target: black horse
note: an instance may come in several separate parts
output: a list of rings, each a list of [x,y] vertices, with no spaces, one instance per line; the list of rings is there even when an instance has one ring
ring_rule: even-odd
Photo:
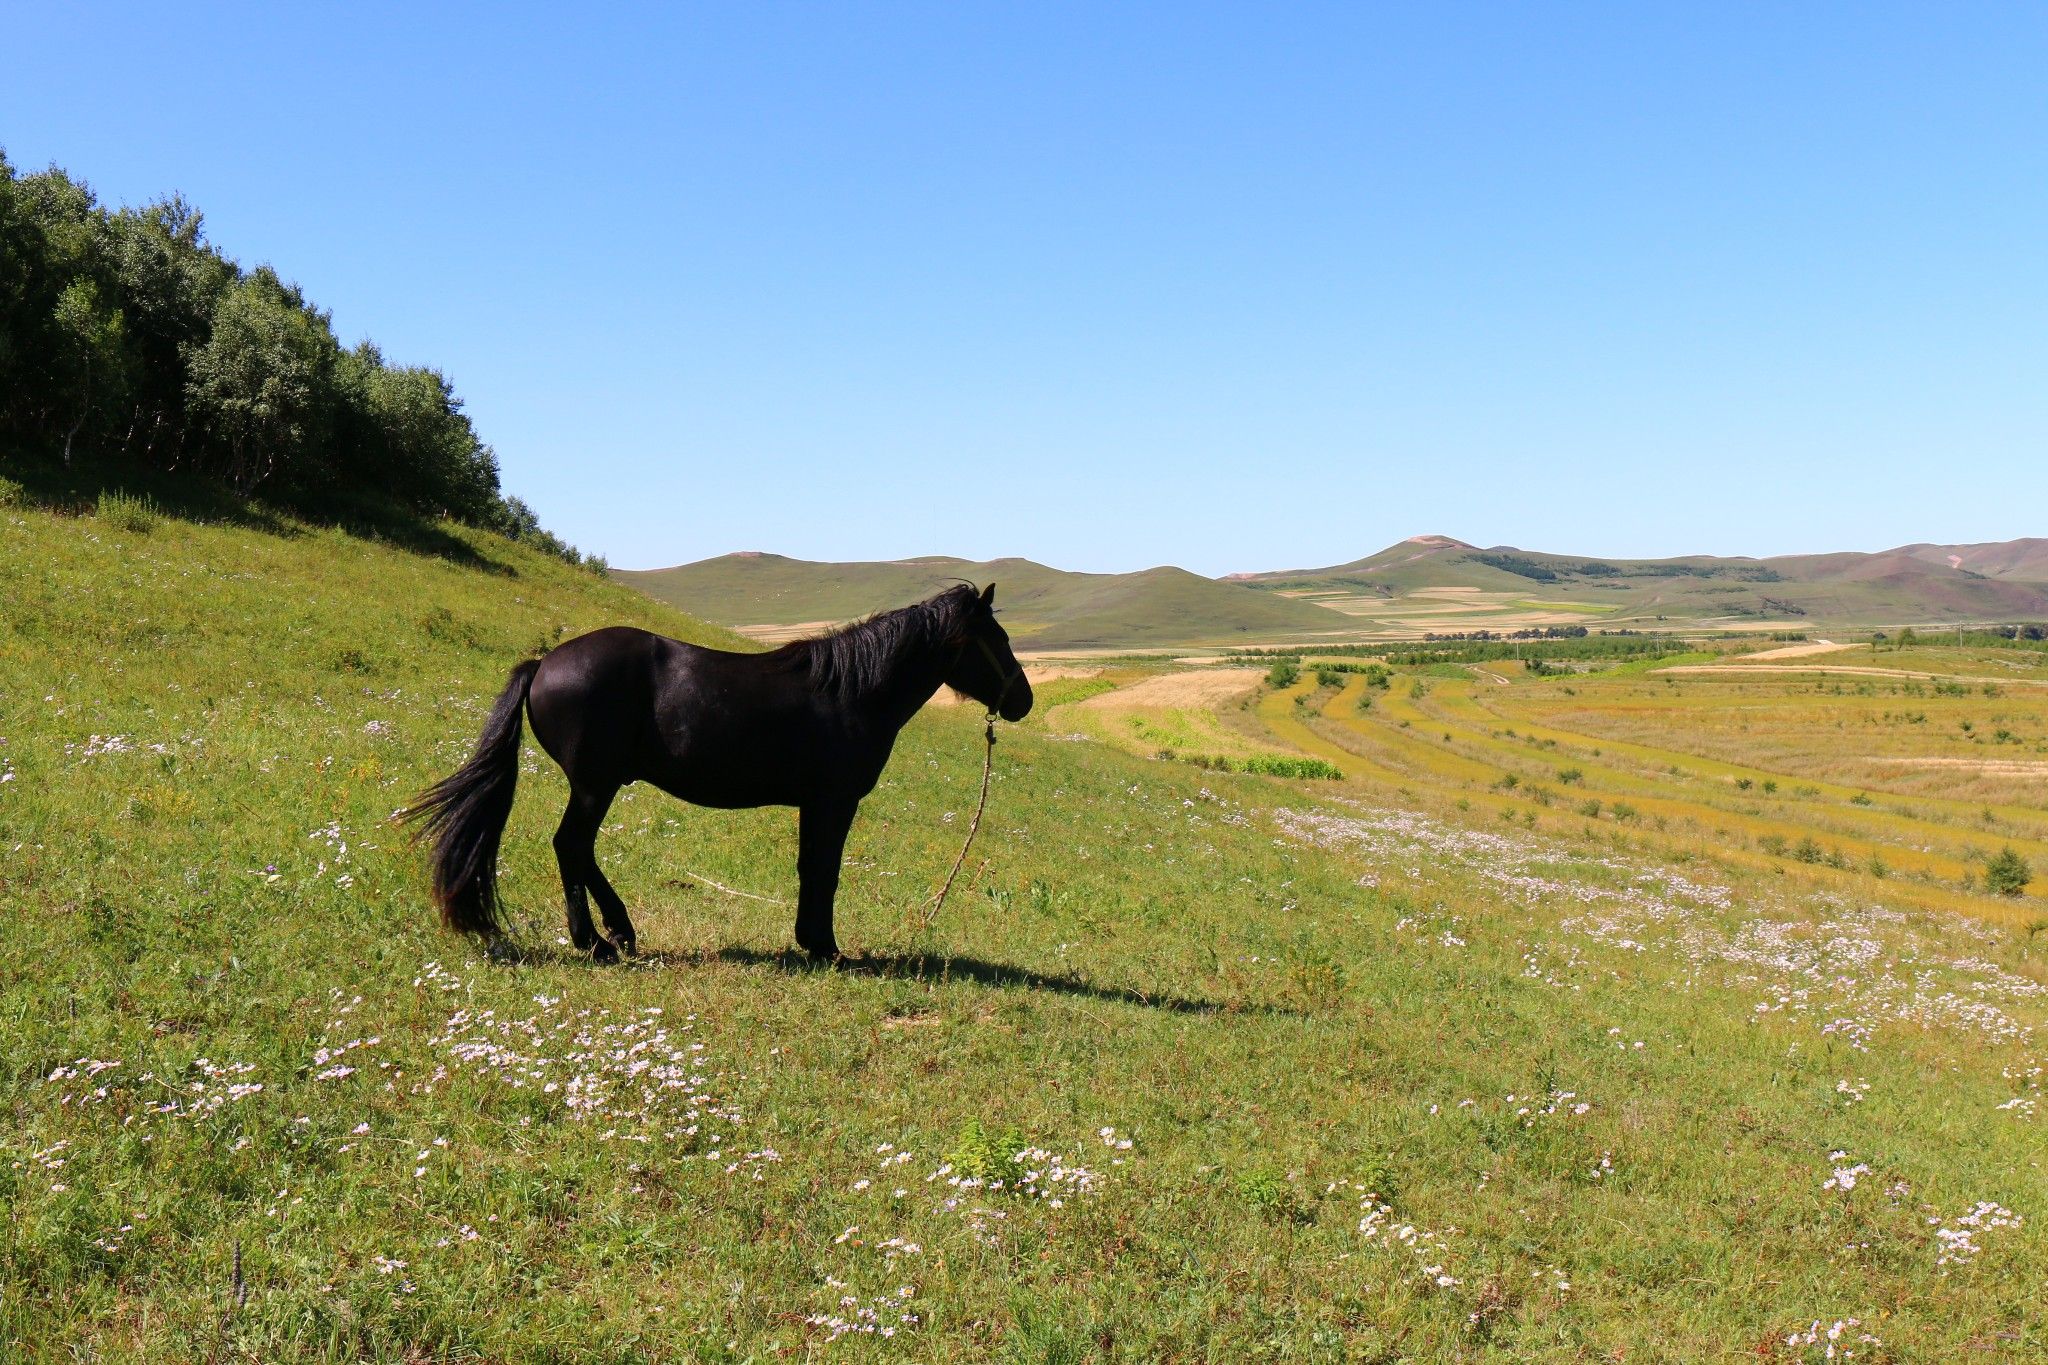
[[[595,836],[620,787],[641,780],[688,802],[721,809],[790,804],[800,809],[796,940],[814,958],[837,956],[832,913],[845,841],[859,801],[874,788],[902,726],[945,684],[1014,722],[1031,709],[1032,691],[993,612],[994,584],[979,593],[964,583],[919,603],[765,653],[744,654],[699,647],[626,626],[594,630],[514,669],[467,764],[428,790],[404,817],[423,821],[419,837],[432,839],[433,894],[448,927],[496,938],[496,857],[515,794],[523,708],[541,745],[569,777],[571,797],[554,838],[572,944],[603,962],[635,950],[635,932],[624,903],[602,873],[594,853]],[[607,936],[595,931],[586,896],[597,900]]]

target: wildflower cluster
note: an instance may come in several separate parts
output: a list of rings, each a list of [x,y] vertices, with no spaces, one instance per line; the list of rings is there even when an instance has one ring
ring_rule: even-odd
[[[451,1058],[426,1084],[467,1074],[511,1091],[531,1091],[545,1097],[557,1097],[567,1116],[580,1122],[605,1124],[604,1139],[693,1143],[703,1148],[700,1158],[759,1178],[762,1166],[781,1160],[779,1154],[765,1147],[732,1160],[718,1145],[725,1133],[743,1121],[736,1106],[716,1093],[717,1076],[708,1069],[707,1045],[690,1037],[698,1023],[694,1015],[672,1026],[660,1007],[645,1007],[630,1017],[617,1017],[608,1009],[564,1009],[562,998],[535,995],[535,1012],[510,1019],[491,1009],[459,1008],[432,1042]],[[430,965],[421,980],[446,990],[449,982]]]
[[[841,1294],[834,1312],[810,1314],[805,1319],[809,1325],[823,1329],[827,1344],[849,1334],[865,1334],[888,1339],[920,1324],[920,1316],[908,1307],[917,1294],[914,1285],[902,1285],[892,1294],[873,1297],[864,1302],[854,1294]],[[842,1282],[828,1277],[826,1286],[843,1290],[847,1286]]]
[[[1845,1164],[1848,1155],[1846,1151],[1837,1150],[1830,1153],[1829,1159],[1833,1167],[1832,1173],[1822,1184],[1822,1189],[1834,1189],[1846,1193],[1854,1189],[1862,1177],[1871,1174],[1871,1169],[1866,1163],[1858,1162],[1851,1165]]]
[[[1806,1329],[1789,1334],[1785,1339],[1787,1346],[1802,1350],[1808,1347],[1821,1347],[1824,1353],[1818,1358],[1828,1361],[1856,1359],[1857,1353],[1853,1346],[1881,1346],[1879,1338],[1867,1332],[1858,1332],[1851,1340],[1848,1335],[1862,1325],[1858,1318],[1838,1319],[1824,1327],[1819,1319],[1813,1320]]]
[[[2023,1217],[1992,1201],[1979,1201],[1966,1211],[1948,1218],[1930,1214],[1927,1224],[1933,1227],[1937,1246],[1937,1265],[1944,1267],[1966,1263],[1981,1255],[1983,1248],[1975,1241],[1978,1235],[1986,1231],[2021,1227]]]
[[[1360,1216],[1357,1231],[1367,1243],[1386,1250],[1407,1253],[1415,1258],[1414,1274],[1418,1284],[1431,1289],[1449,1289],[1457,1287],[1462,1281],[1448,1272],[1446,1247],[1449,1238],[1457,1233],[1455,1227],[1433,1232],[1398,1220],[1391,1205],[1366,1184],[1352,1183],[1351,1190],[1358,1195]],[[1334,1192],[1339,1187],[1332,1185],[1329,1191]]]

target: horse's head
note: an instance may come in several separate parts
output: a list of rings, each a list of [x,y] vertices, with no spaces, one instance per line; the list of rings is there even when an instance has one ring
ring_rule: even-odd
[[[1033,702],[1032,689],[1011,648],[1008,635],[995,618],[993,609],[994,587],[992,583],[976,597],[965,618],[959,657],[944,680],[946,685],[985,706],[1009,722],[1021,720],[1030,712]]]

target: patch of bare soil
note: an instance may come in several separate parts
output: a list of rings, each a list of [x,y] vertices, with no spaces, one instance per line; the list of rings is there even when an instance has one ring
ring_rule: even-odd
[[[1877,764],[1887,764],[1911,767],[1962,770],[1986,775],[2023,777],[2048,775],[2048,760],[1957,757],[1863,755],[1862,761]]]
[[[1195,669],[1159,675],[1122,688],[1074,703],[1077,707],[1121,710],[1136,706],[1152,706],[1164,708],[1205,708],[1240,698],[1256,689],[1263,675],[1262,670],[1242,668]]]
[[[1839,644],[1826,640],[1816,640],[1806,643],[1797,643],[1740,656],[1735,662],[1744,662],[1807,657],[1850,648],[1849,644]]]
[[[1716,665],[1679,665],[1650,670],[1653,674],[1720,674],[1787,673],[1831,674],[1883,678],[1898,681],[1935,682],[1956,682],[1973,684],[2024,685],[2048,686],[2048,679],[1957,675],[1858,666],[1826,665],[1803,666],[1794,664],[1720,664]]]
[[[822,620],[789,624],[763,624],[741,625],[733,627],[736,632],[751,639],[770,644],[782,644],[796,639],[822,634],[834,629],[843,623],[838,621]]]
[[[1090,678],[1098,676],[1103,670],[1098,668],[1064,665],[1043,665],[1031,664],[1024,667],[1025,679],[1034,686],[1046,681],[1059,678]],[[932,700],[934,705],[954,705],[966,700],[948,688],[942,687]]]

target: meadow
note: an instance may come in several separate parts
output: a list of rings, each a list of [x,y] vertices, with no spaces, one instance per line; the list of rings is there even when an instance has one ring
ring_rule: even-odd
[[[530,754],[505,848],[505,890],[525,953],[496,963],[436,925],[419,858],[387,819],[463,756],[512,662],[573,632],[621,620],[712,643],[730,638],[590,573],[483,532],[448,526],[439,555],[284,519],[257,526],[132,515],[107,507],[0,509],[0,885],[11,931],[0,944],[0,1201],[0,1337],[23,1360],[1893,1360],[2038,1357],[2045,1351],[2038,896],[2000,897],[1962,879],[2008,843],[2048,870],[2039,790],[1896,770],[1896,757],[2035,754],[2046,695],[1932,695],[1929,681],[1795,675],[1524,674],[1509,666],[1303,678],[1203,695],[1153,687],[1156,663],[1048,682],[1032,719],[1003,731],[989,816],[956,898],[928,931],[917,926],[979,789],[981,720],[971,707],[932,708],[911,725],[849,843],[838,925],[850,959],[820,970],[790,951],[794,814],[702,812],[634,788],[615,806],[598,850],[641,925],[641,958],[597,968],[566,949],[548,840],[563,792],[553,765]],[[1344,775],[1302,782],[1158,761],[1160,733],[1198,749],[1321,757]]]

